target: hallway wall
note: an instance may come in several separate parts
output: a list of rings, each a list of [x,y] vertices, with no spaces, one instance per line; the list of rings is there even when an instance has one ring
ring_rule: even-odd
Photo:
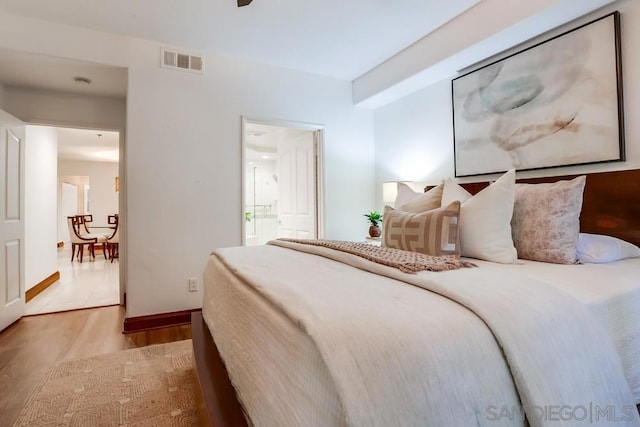
[[[118,176],[118,163],[68,160],[60,159],[58,162],[58,176],[87,176],[89,183],[89,191],[88,212],[78,212],[81,213],[88,213],[93,215],[94,225],[99,226],[107,225],[107,216],[118,213],[118,194],[115,190],[115,177]],[[59,226],[63,225],[66,226],[65,219],[61,218],[59,222]],[[82,204],[79,204],[79,209],[82,210]],[[82,193],[82,187],[78,190]],[[61,187],[61,182],[57,184]],[[61,202],[59,197],[58,203]],[[61,189],[59,191],[61,195]]]
[[[57,263],[57,136],[55,129],[37,126],[26,126],[25,143],[25,287],[27,291],[58,270]]]

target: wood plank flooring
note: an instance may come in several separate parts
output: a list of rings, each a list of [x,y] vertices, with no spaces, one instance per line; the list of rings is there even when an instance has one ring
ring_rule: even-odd
[[[114,352],[125,349],[175,341],[191,338],[191,325],[186,325],[124,335],[122,329],[125,312],[121,306],[106,307],[25,317],[0,333],[0,427],[11,426],[19,414],[28,398],[49,368],[60,361],[87,357]]]

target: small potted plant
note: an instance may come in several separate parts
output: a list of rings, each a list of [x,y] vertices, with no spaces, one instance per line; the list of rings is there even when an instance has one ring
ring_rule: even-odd
[[[382,215],[377,211],[373,211],[368,214],[363,215],[369,220],[370,224],[369,231],[369,235],[372,237],[380,237],[381,231],[379,224],[382,220]]]

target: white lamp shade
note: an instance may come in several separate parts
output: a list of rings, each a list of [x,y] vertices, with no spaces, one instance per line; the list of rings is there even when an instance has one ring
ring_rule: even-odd
[[[397,195],[398,190],[397,189],[398,183],[402,182],[410,186],[411,182],[409,181],[389,181],[383,183],[383,203],[386,205],[394,206]]]
[[[396,180],[391,182],[383,182],[383,203],[388,205],[395,203],[395,199],[397,195],[397,184]]]

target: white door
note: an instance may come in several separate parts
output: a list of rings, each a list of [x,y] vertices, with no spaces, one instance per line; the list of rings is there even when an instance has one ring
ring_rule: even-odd
[[[306,239],[312,239],[317,238],[316,175],[315,131],[302,131],[297,135],[278,142],[278,237]]]
[[[0,331],[24,315],[25,305],[24,274],[24,148],[25,127],[23,123],[17,119],[0,110]]]

